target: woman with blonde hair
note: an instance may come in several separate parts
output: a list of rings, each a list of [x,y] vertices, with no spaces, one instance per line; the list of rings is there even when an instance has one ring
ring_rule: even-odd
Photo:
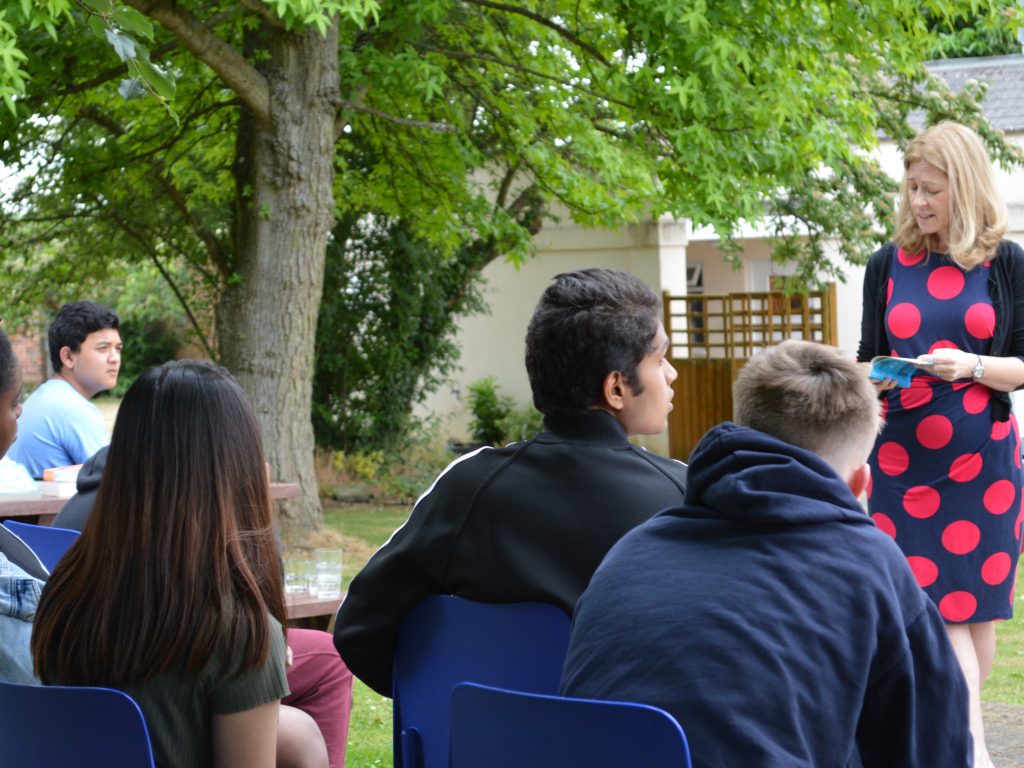
[[[976,768],[991,767],[981,718],[980,691],[991,668],[995,652],[995,621],[1012,617],[1012,594],[1021,542],[1021,445],[1007,393],[1024,386],[1024,252],[1019,245],[1002,239],[1006,229],[1006,209],[997,189],[993,169],[979,135],[962,125],[945,121],[917,135],[906,149],[894,240],[871,256],[865,277],[862,331],[857,360],[868,362],[878,354],[917,359],[918,372],[904,389],[888,378],[877,382],[887,423],[871,454],[872,486],[869,490],[869,509],[878,527],[890,534],[905,553],[918,581],[938,607],[969,688]]]
[[[45,684],[109,686],[125,691],[138,702],[146,718],[158,766],[269,768],[277,763],[278,727],[292,721],[279,700],[287,694],[285,616],[281,570],[272,516],[268,477],[256,419],[245,393],[227,371],[210,363],[182,360],[145,371],[129,389],[120,406],[109,450],[109,458],[92,512],[77,541],[59,562],[43,590],[31,639],[36,672]],[[326,765],[326,752],[318,733],[309,743],[311,764]]]

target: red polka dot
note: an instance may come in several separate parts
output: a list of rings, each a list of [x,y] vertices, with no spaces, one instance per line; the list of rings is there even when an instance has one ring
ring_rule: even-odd
[[[920,262],[927,253],[923,250],[915,254],[908,254],[902,249],[898,249],[897,257],[900,263],[905,266],[912,266]]]
[[[935,450],[945,447],[952,438],[953,430],[952,424],[947,417],[935,414],[923,418],[916,428],[916,437],[923,447]]]
[[[983,465],[983,461],[981,455],[977,453],[971,453],[962,455],[955,459],[950,466],[949,476],[951,480],[958,482],[969,482],[975,479],[981,471]]]
[[[865,492],[867,499],[870,499],[873,491],[873,475],[869,472],[868,480]]]
[[[934,489],[927,486],[915,486],[908,489],[903,496],[903,505],[907,513],[913,517],[920,519],[927,518],[935,514],[940,505],[940,494]]]
[[[883,422],[886,420],[888,414],[889,406],[889,402],[887,397],[881,401],[880,416]]]
[[[980,531],[977,525],[967,520],[959,520],[948,525],[943,531],[941,539],[943,545],[950,553],[958,555],[967,554],[976,548],[980,540]]]
[[[985,492],[983,502],[986,509],[990,513],[998,515],[1003,514],[1009,510],[1015,499],[1017,486],[1009,480],[1004,479],[992,483]]]
[[[1010,556],[1004,552],[998,552],[986,559],[981,568],[981,577],[988,585],[995,585],[1003,583],[1009,574],[1012,562]]]
[[[938,576],[938,568],[934,562],[927,558],[919,556],[908,556],[907,560],[920,587],[924,588],[934,583]]]
[[[937,350],[942,349],[960,349],[954,342],[947,340],[940,340],[932,344],[929,349],[929,353],[933,353]]]
[[[928,292],[936,299],[945,300],[953,298],[960,294],[964,286],[964,273],[956,267],[950,266],[943,266],[934,270],[929,277],[927,283]]]
[[[886,297],[886,306],[888,306],[892,296],[894,285],[893,279],[891,277],[887,280]]]
[[[911,380],[911,386],[899,389],[899,396],[901,404],[904,409],[908,410],[920,407],[929,403],[932,399],[933,394],[931,386],[925,380],[920,377],[916,377]]]
[[[1000,440],[1005,439],[1011,430],[1011,422],[1007,421],[1003,422],[995,421],[992,426],[991,435],[992,440]]]
[[[973,384],[964,391],[963,402],[964,410],[968,413],[974,415],[978,414],[984,411],[987,407],[991,398],[991,391],[985,386],[981,384]]]
[[[972,336],[979,339],[987,339],[993,336],[995,325],[995,314],[991,304],[977,303],[968,308],[964,317],[965,325],[968,332]]]
[[[921,317],[918,309],[913,303],[901,302],[893,307],[889,312],[887,322],[890,333],[894,336],[901,339],[907,339],[916,334],[920,327]]]
[[[909,456],[907,450],[901,445],[892,441],[888,441],[880,446],[877,453],[877,457],[879,468],[882,472],[890,476],[896,476],[903,473],[907,468],[909,464]]]
[[[872,515],[871,516],[879,530],[885,533],[895,540],[896,537],[896,529],[892,520],[889,516],[879,512]]]
[[[963,622],[973,616],[977,608],[977,602],[973,595],[964,591],[950,592],[941,599],[938,606],[942,617],[952,622]]]

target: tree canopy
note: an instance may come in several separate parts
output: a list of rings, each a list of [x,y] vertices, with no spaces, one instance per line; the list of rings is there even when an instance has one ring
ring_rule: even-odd
[[[0,235],[11,308],[40,306],[107,280],[113,264],[145,262],[164,272],[207,336],[208,347],[236,373],[255,401],[275,475],[300,481],[306,498],[287,510],[292,524],[307,528],[317,518],[310,418],[314,360],[331,352],[314,344],[327,263],[388,225],[417,246],[413,269],[428,270],[425,254],[467,286],[491,258],[527,258],[531,237],[549,215],[569,216],[585,224],[608,227],[666,213],[716,228],[727,244],[745,221],[765,220],[778,236],[778,256],[796,260],[805,283],[828,279],[837,269],[824,258],[824,243],[834,240],[849,259],[863,260],[889,224],[893,187],[870,154],[883,133],[903,143],[912,133],[907,116],[919,109],[932,121],[950,116],[979,128],[1000,161],[1021,160],[979,113],[980,85],[955,97],[921,66],[924,54],[935,49],[937,23],[953,27],[970,14],[991,13],[1016,30],[1022,11],[995,0],[711,1],[707,0],[415,0],[382,6],[374,0],[126,0],[5,0],[0,3],[0,162],[12,171],[3,199]],[[331,291],[360,290],[360,276],[344,270],[331,276]],[[456,287],[442,297],[457,311],[465,292]]]

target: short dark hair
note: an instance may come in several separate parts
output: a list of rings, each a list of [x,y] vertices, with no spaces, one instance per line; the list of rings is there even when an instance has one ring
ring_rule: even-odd
[[[87,336],[96,331],[110,328],[119,329],[119,319],[116,313],[109,308],[86,300],[63,305],[56,318],[49,328],[48,337],[50,357],[55,372],[62,368],[59,351],[66,346],[73,352],[80,352],[81,345]]]
[[[650,351],[659,326],[661,305],[659,297],[648,285],[629,273],[601,268],[590,268],[557,275],[541,297],[529,324],[526,336],[526,366],[536,408],[543,414],[584,412],[600,402],[603,383],[609,373],[619,371],[636,395],[642,392],[637,375],[637,366]]]
[[[15,381],[16,373],[19,369],[19,362],[9,339],[3,331],[0,331],[0,393],[6,392],[11,388]]]

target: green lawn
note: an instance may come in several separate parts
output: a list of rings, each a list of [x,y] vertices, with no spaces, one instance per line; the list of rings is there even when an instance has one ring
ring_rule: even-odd
[[[324,512],[326,526],[341,534],[345,551],[345,583],[362,567],[368,558],[408,516],[410,507],[405,506],[353,507],[326,505]],[[391,702],[356,681],[354,691],[354,704],[349,735],[347,765],[351,768],[366,768],[391,765]],[[984,701],[1023,705],[1024,701],[1024,619],[1018,618],[997,624],[997,659],[983,694]],[[1016,611],[1024,614],[1024,563],[1017,572]]]
[[[1024,705],[1024,616],[1024,562],[1018,565],[1015,595],[1015,616],[1013,620],[997,623],[997,653],[993,669],[982,695],[984,701]]]

